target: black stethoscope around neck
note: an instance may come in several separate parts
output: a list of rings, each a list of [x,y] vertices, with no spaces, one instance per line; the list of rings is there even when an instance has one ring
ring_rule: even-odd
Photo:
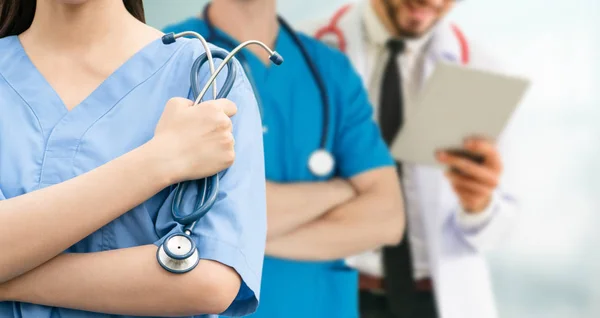
[[[314,150],[311,154],[308,161],[308,167],[312,174],[317,177],[325,177],[331,174],[335,167],[335,160],[331,152],[327,150],[326,145],[328,139],[330,116],[330,104],[326,88],[323,79],[318,72],[316,67],[300,39],[290,25],[282,18],[278,16],[278,23],[291,37],[293,41],[301,53],[305,62],[308,66],[312,76],[318,88],[322,106],[322,113],[323,121],[320,144],[318,149]],[[205,6],[203,13],[203,19],[207,25],[208,31],[207,41],[214,44],[215,40],[219,40],[227,45],[231,47],[236,47],[235,43],[229,39],[219,35],[208,14],[210,6],[210,4]],[[255,94],[259,94],[254,87]],[[246,73],[250,73],[250,70],[246,70]]]

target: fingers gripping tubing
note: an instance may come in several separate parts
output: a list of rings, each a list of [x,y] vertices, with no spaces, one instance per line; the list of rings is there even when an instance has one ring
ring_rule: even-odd
[[[191,232],[196,222],[204,216],[211,209],[215,202],[217,197],[219,186],[219,179],[217,174],[200,180],[189,181],[177,184],[172,204],[172,216],[177,223],[187,226]],[[222,59],[228,69],[227,75],[222,87],[213,98],[218,99],[227,97],[231,91],[236,78],[237,70],[232,58],[225,62],[227,54],[224,50],[212,50],[212,58],[218,59]],[[190,74],[190,80],[193,98],[199,100],[203,99],[200,95],[203,90],[201,83],[201,69],[209,60],[209,55],[205,52],[194,61]],[[186,191],[193,182],[197,185],[198,194],[196,198],[192,213],[184,214],[182,212],[185,200],[184,196]],[[204,92],[206,92],[209,85],[214,84],[209,81],[204,87]]]

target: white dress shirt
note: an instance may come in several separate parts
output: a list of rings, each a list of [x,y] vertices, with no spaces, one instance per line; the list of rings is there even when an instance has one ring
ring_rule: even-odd
[[[363,79],[364,83],[368,90],[370,100],[374,108],[374,116],[377,121],[378,115],[380,93],[384,69],[389,58],[389,52],[386,47],[386,43],[392,37],[381,22],[370,4],[365,6],[363,24],[366,44],[365,49],[365,59],[367,73]],[[423,223],[416,193],[417,190],[412,182],[411,169],[404,169],[402,182],[405,201],[408,237],[410,243],[413,266],[414,279],[416,280],[430,277],[430,270]],[[402,80],[404,104],[403,112],[405,121],[410,119],[415,110],[413,101],[418,95],[422,81],[423,68],[426,49],[432,36],[431,32],[417,39],[405,39],[405,51],[398,57],[398,63]],[[347,264],[366,274],[379,277],[383,275],[382,257],[381,251],[377,250],[348,258]],[[479,228],[488,222],[493,215],[491,207],[477,214],[466,213],[462,208],[458,207],[456,221],[463,231],[469,231]]]

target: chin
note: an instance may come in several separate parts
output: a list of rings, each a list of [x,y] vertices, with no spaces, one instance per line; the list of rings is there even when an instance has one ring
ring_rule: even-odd
[[[90,0],[54,0],[55,2],[65,4],[69,4],[73,5],[82,4],[89,1]]]
[[[418,38],[428,33],[431,29],[435,27],[440,20],[445,16],[451,7],[452,1],[445,0],[444,5],[416,5],[411,3],[418,1],[406,0],[397,8],[396,15],[396,23],[403,36],[413,38]]]
[[[408,38],[418,38],[426,34],[427,33],[434,27],[435,23],[426,26],[418,25],[416,25],[404,26],[400,28],[401,36]]]

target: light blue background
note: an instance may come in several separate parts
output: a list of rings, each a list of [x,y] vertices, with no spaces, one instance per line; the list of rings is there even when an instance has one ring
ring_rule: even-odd
[[[511,147],[505,158],[514,175],[518,176],[518,190],[524,195],[523,212],[513,233],[497,251],[489,255],[501,317],[520,318],[600,318],[600,192],[600,97],[596,90],[600,85],[600,0],[470,0],[462,2],[452,14],[452,18],[459,23],[471,40],[480,42],[509,64],[511,70],[530,78],[535,82],[511,124],[509,139]],[[148,22],[157,27],[199,13],[206,1],[180,0],[145,0]],[[319,16],[325,16],[345,1],[338,0],[279,0],[279,11],[292,22]]]

